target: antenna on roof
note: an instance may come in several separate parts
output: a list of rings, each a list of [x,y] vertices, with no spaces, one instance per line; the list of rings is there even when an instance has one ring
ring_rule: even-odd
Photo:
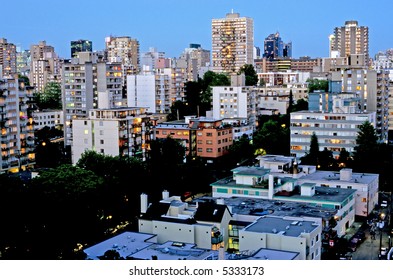
[[[234,12],[232,8],[231,11],[232,15]]]

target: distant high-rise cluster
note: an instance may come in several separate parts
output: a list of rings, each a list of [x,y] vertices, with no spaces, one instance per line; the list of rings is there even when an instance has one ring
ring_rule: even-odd
[[[291,58],[292,56],[292,44],[291,42],[287,43],[284,43],[281,38],[279,32],[274,33],[276,34],[270,34],[264,41],[264,50],[263,57],[268,59],[287,58]]]

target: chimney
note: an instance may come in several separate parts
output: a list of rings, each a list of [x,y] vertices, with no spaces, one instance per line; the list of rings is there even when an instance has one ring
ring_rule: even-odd
[[[268,180],[269,180],[268,185],[268,197],[269,199],[273,199],[274,189],[274,177],[273,175],[269,175]]]
[[[166,190],[165,189],[162,193],[162,199],[165,200],[169,198],[169,192]]]
[[[352,178],[352,169],[346,168],[344,168],[340,170],[340,180],[343,181],[350,181]]]
[[[148,198],[147,194],[143,193],[140,196],[141,209],[140,210],[141,213],[146,213],[148,206]]]
[[[217,198],[216,203],[216,204],[221,205],[225,205],[225,203],[224,198]]]

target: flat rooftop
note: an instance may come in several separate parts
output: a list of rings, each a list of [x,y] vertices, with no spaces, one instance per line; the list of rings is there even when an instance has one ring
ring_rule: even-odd
[[[202,260],[206,259],[210,256],[212,256],[212,251],[210,250],[200,249],[196,248],[194,244],[172,241],[168,241],[162,244],[153,244],[131,255],[132,258],[142,260],[147,260],[152,259],[154,255],[158,260],[175,260],[179,259],[194,260]]]
[[[284,199],[284,200],[288,199],[293,200],[300,200],[304,201],[305,200],[310,202],[311,203],[322,202],[320,203],[327,202],[340,203],[346,200],[348,197],[356,192],[356,189],[337,188],[319,187],[315,187],[315,195],[311,196],[306,196],[298,194],[294,194],[288,197],[286,196],[282,196],[276,195],[275,197],[279,199],[280,198]]]
[[[286,236],[299,237],[301,233],[314,231],[318,226],[312,221],[305,221],[301,219],[287,219],[283,217],[264,216],[260,218],[250,225],[244,228],[245,231],[264,233],[275,234],[281,234]]]
[[[125,232],[118,235],[108,239],[102,242],[85,249],[84,251],[87,255],[86,259],[98,260],[100,256],[104,255],[106,251],[111,250],[115,250],[119,253],[120,257],[125,258],[139,250],[149,246],[155,241],[154,234],[149,234],[134,232]]]
[[[316,172],[302,176],[299,180],[304,181],[324,181],[322,180],[331,181],[337,181],[337,184],[342,183],[352,183],[365,184],[369,184],[375,180],[379,177],[379,174],[365,173],[353,173],[352,171],[352,175],[350,180],[340,180],[340,172],[338,171],[318,171],[320,170],[316,171]]]
[[[261,216],[269,215],[269,214],[277,216],[285,216],[306,217],[321,218],[325,220],[328,220],[336,215],[338,210],[330,208],[313,206],[309,203],[303,202],[274,200],[256,198],[238,197],[220,198],[205,196],[192,200],[195,202],[197,201],[223,199],[224,200],[224,204],[228,206],[232,214],[244,215]]]

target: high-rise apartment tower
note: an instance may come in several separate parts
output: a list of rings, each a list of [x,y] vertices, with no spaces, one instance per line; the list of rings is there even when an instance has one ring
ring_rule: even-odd
[[[212,55],[213,71],[217,72],[236,73],[244,64],[253,64],[254,34],[253,19],[248,17],[242,17],[237,13],[227,13],[226,18],[216,19],[212,19]]]

